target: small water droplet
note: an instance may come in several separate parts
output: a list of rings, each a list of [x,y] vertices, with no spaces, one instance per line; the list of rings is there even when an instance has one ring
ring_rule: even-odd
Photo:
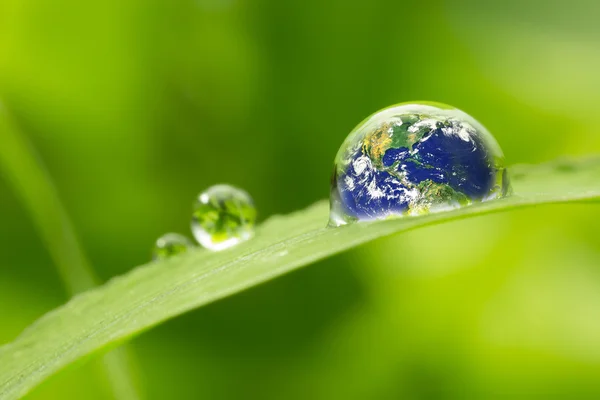
[[[462,207],[475,202],[487,201],[505,196],[511,191],[506,171],[503,153],[495,138],[479,123],[469,115],[448,105],[424,102],[420,103],[405,103],[389,107],[374,114],[357,126],[348,136],[337,153],[331,184],[330,207],[330,226],[337,226],[359,221],[375,220],[408,215],[419,215]]]
[[[289,253],[290,252],[286,249],[280,251],[276,254],[280,257],[283,257],[288,255]]]
[[[153,260],[162,260],[178,254],[184,253],[194,246],[191,240],[184,236],[176,233],[167,233],[159,238],[156,242],[153,251]]]
[[[221,184],[213,186],[200,194],[194,206],[191,226],[195,238],[201,245],[210,250],[217,251],[231,247],[253,236],[257,212],[252,199],[248,193],[241,189],[228,185]]]

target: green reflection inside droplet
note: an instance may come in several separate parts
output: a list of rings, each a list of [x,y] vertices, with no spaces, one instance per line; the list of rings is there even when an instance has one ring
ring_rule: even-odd
[[[241,189],[229,185],[221,184],[210,187],[199,195],[194,206],[191,226],[195,238],[205,248],[216,251],[222,250],[230,247],[253,236],[257,212],[252,199],[249,194]]]

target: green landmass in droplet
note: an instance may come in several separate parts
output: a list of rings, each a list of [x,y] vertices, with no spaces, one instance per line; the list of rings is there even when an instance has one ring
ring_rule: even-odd
[[[416,187],[419,193],[419,197],[410,205],[407,214],[416,215],[425,214],[431,211],[433,207],[441,205],[449,205],[464,206],[471,203],[470,199],[464,194],[455,190],[447,184],[437,183],[429,179],[420,182]]]

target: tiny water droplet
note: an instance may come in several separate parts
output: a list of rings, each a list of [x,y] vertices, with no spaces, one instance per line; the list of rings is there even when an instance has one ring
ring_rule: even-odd
[[[194,246],[191,240],[184,236],[176,233],[167,233],[159,238],[156,242],[153,251],[153,260],[162,260],[178,254],[184,253]]]
[[[211,187],[199,195],[194,206],[191,226],[195,238],[201,245],[210,250],[217,251],[231,247],[253,236],[257,212],[252,199],[248,193],[241,189],[229,185],[219,184]]]
[[[405,103],[385,108],[370,116],[356,127],[345,140],[337,153],[331,184],[330,207],[330,227],[360,221],[376,220],[407,215],[419,215],[447,210],[502,197],[510,193],[510,186],[506,171],[503,153],[495,138],[478,122],[466,113],[447,105],[436,103],[425,102],[421,103]]]

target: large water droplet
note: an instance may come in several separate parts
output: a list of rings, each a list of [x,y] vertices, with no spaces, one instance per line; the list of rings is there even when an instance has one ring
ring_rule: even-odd
[[[153,251],[153,260],[160,260],[168,258],[174,255],[184,253],[194,246],[191,240],[184,236],[176,233],[169,233],[160,237],[156,242]]]
[[[208,249],[216,251],[226,249],[252,237],[254,232],[254,227],[257,212],[252,199],[247,192],[233,186],[220,184],[213,186],[200,194],[195,204],[192,219],[192,230],[196,239],[200,244]]]
[[[379,111],[362,122],[349,134],[336,155],[331,187],[331,202],[330,225],[337,226],[353,222],[381,219],[406,215],[418,215],[446,210],[505,196],[510,190],[503,153],[495,139],[484,127],[468,114],[445,104],[423,102],[399,104]]]

